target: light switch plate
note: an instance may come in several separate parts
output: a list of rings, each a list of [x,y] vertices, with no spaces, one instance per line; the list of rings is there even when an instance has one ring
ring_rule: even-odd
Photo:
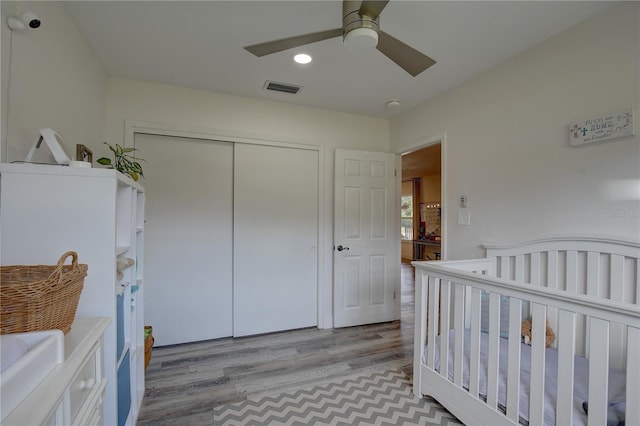
[[[466,226],[470,226],[470,214],[469,210],[465,208],[462,208],[458,210],[458,225]]]

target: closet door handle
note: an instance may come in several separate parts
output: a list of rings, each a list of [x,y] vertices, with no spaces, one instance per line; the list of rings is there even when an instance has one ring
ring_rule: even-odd
[[[339,245],[336,247],[337,251],[349,250],[349,247],[344,246],[344,247],[341,245]]]

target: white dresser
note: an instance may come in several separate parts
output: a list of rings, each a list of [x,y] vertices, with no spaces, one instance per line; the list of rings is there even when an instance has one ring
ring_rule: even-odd
[[[74,321],[71,331],[64,337],[64,361],[53,369],[2,422],[3,425],[103,425],[103,402],[106,383],[103,366],[103,334],[111,322],[110,318],[98,317],[96,318],[79,318]]]

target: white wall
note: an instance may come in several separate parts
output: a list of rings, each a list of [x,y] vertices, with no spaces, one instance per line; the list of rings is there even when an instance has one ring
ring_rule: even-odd
[[[321,295],[324,317],[320,327],[332,327],[333,231],[333,191],[334,149],[339,148],[389,152],[389,123],[385,120],[261,100],[145,82],[107,78],[106,128],[106,140],[110,143],[124,143],[124,124],[126,120],[142,121],[217,130],[219,134],[262,138],[266,140],[277,140],[323,146],[324,158],[319,159],[324,171],[324,235],[320,236],[324,246],[319,265],[321,269]],[[103,148],[97,156],[108,154]]]
[[[446,133],[447,148],[445,168],[447,187],[444,213],[448,218],[447,249],[449,259],[482,256],[480,244],[488,241],[511,242],[532,238],[560,234],[603,234],[636,239],[640,238],[640,138],[636,136],[592,146],[569,147],[568,124],[632,107],[640,109],[640,2],[627,2],[500,65],[398,118],[391,121],[392,152],[397,152],[437,135]],[[471,218],[471,227],[457,226],[457,196],[467,194]],[[640,114],[636,114],[636,129],[640,128]]]
[[[84,144],[91,148],[98,146],[103,140],[105,111],[105,76],[102,66],[79,31],[64,5],[59,2],[6,2],[1,3],[2,27],[2,149],[0,160],[6,162],[25,159],[29,149],[38,136],[40,128],[51,127],[63,137],[69,156],[75,156],[76,144]],[[10,31],[6,23],[8,17],[25,11],[35,12],[40,18],[43,25],[37,30]]]

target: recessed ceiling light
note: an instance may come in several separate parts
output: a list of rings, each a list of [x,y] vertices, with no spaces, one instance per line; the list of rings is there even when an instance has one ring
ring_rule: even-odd
[[[294,56],[294,61],[300,64],[307,64],[311,62],[312,60],[311,56],[310,56],[306,54],[298,54]]]

